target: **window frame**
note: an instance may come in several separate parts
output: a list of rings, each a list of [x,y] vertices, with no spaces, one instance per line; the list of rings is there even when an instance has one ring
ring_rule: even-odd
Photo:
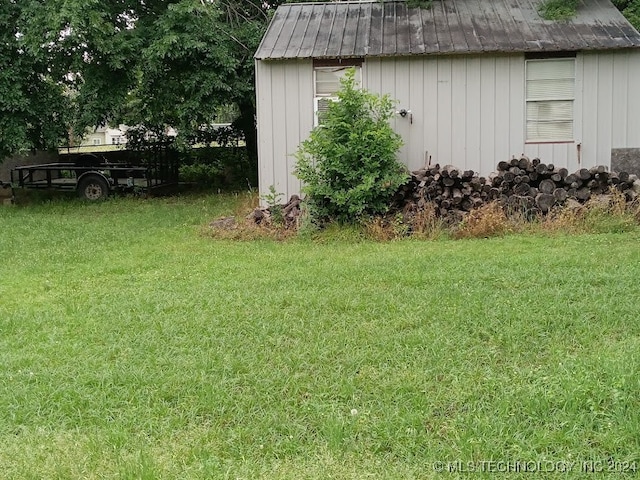
[[[576,111],[577,97],[576,93],[577,79],[577,71],[576,52],[556,52],[552,54],[526,54],[525,59],[524,92],[524,135],[526,144],[552,144],[575,143],[576,139]],[[528,89],[529,83],[529,65],[533,62],[549,62],[573,60],[573,77],[572,96],[561,97],[550,95],[549,98],[529,98]],[[529,138],[529,105],[535,103],[541,103],[543,102],[550,104],[557,102],[571,102],[571,131],[570,138],[563,136],[543,138]],[[555,120],[559,122],[563,120]]]
[[[320,126],[322,123],[319,117],[319,103],[323,100],[338,101],[337,91],[328,93],[318,93],[318,87],[317,72],[323,70],[335,69],[337,68],[341,69],[356,68],[356,81],[362,83],[362,67],[364,60],[361,58],[355,58],[353,59],[325,59],[313,61],[313,101],[314,127]]]

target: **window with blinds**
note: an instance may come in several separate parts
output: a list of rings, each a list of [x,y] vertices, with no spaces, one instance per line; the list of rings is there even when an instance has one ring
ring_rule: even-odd
[[[326,112],[331,101],[337,101],[337,93],[340,89],[340,81],[349,68],[356,68],[355,76],[356,82],[360,83],[360,67],[352,65],[342,66],[316,66],[314,69],[314,81],[315,85],[314,100],[315,126],[322,124],[322,120],[323,116]]]
[[[526,135],[527,141],[538,142],[550,142],[571,141],[574,137],[575,64],[575,58],[549,58],[547,59],[530,59],[526,61]]]

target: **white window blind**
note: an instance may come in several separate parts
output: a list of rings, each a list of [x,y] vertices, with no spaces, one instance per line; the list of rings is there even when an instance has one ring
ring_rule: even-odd
[[[314,67],[314,108],[315,120],[314,122],[316,126],[322,123],[322,115],[326,112],[331,101],[337,101],[337,94],[341,86],[340,82],[350,67],[355,69],[355,77],[356,83],[360,83],[360,67],[351,65],[349,66],[340,66]]]
[[[543,59],[527,60],[526,65],[526,136],[528,141],[569,141],[573,139],[575,84],[575,58],[555,58],[553,59]]]
[[[314,100],[315,124],[318,125],[323,123],[323,118],[326,113],[328,109],[329,104],[333,101],[338,101],[338,97],[316,97]]]

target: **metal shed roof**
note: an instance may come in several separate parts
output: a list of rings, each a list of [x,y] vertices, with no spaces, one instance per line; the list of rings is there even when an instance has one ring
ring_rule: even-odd
[[[596,50],[640,47],[640,35],[613,5],[610,0],[580,0],[577,15],[568,21],[547,21],[542,19],[537,11],[540,0],[435,0],[429,9],[411,8],[403,1],[384,1],[284,4],[278,8],[255,55],[256,59],[336,58],[438,54],[457,54],[487,52],[543,52],[577,50]]]

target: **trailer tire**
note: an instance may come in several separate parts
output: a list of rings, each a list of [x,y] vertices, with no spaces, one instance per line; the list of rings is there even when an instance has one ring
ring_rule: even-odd
[[[102,176],[95,174],[90,174],[82,177],[79,182],[77,188],[78,196],[84,200],[93,201],[98,201],[106,199],[109,193],[109,186],[107,181]]]

